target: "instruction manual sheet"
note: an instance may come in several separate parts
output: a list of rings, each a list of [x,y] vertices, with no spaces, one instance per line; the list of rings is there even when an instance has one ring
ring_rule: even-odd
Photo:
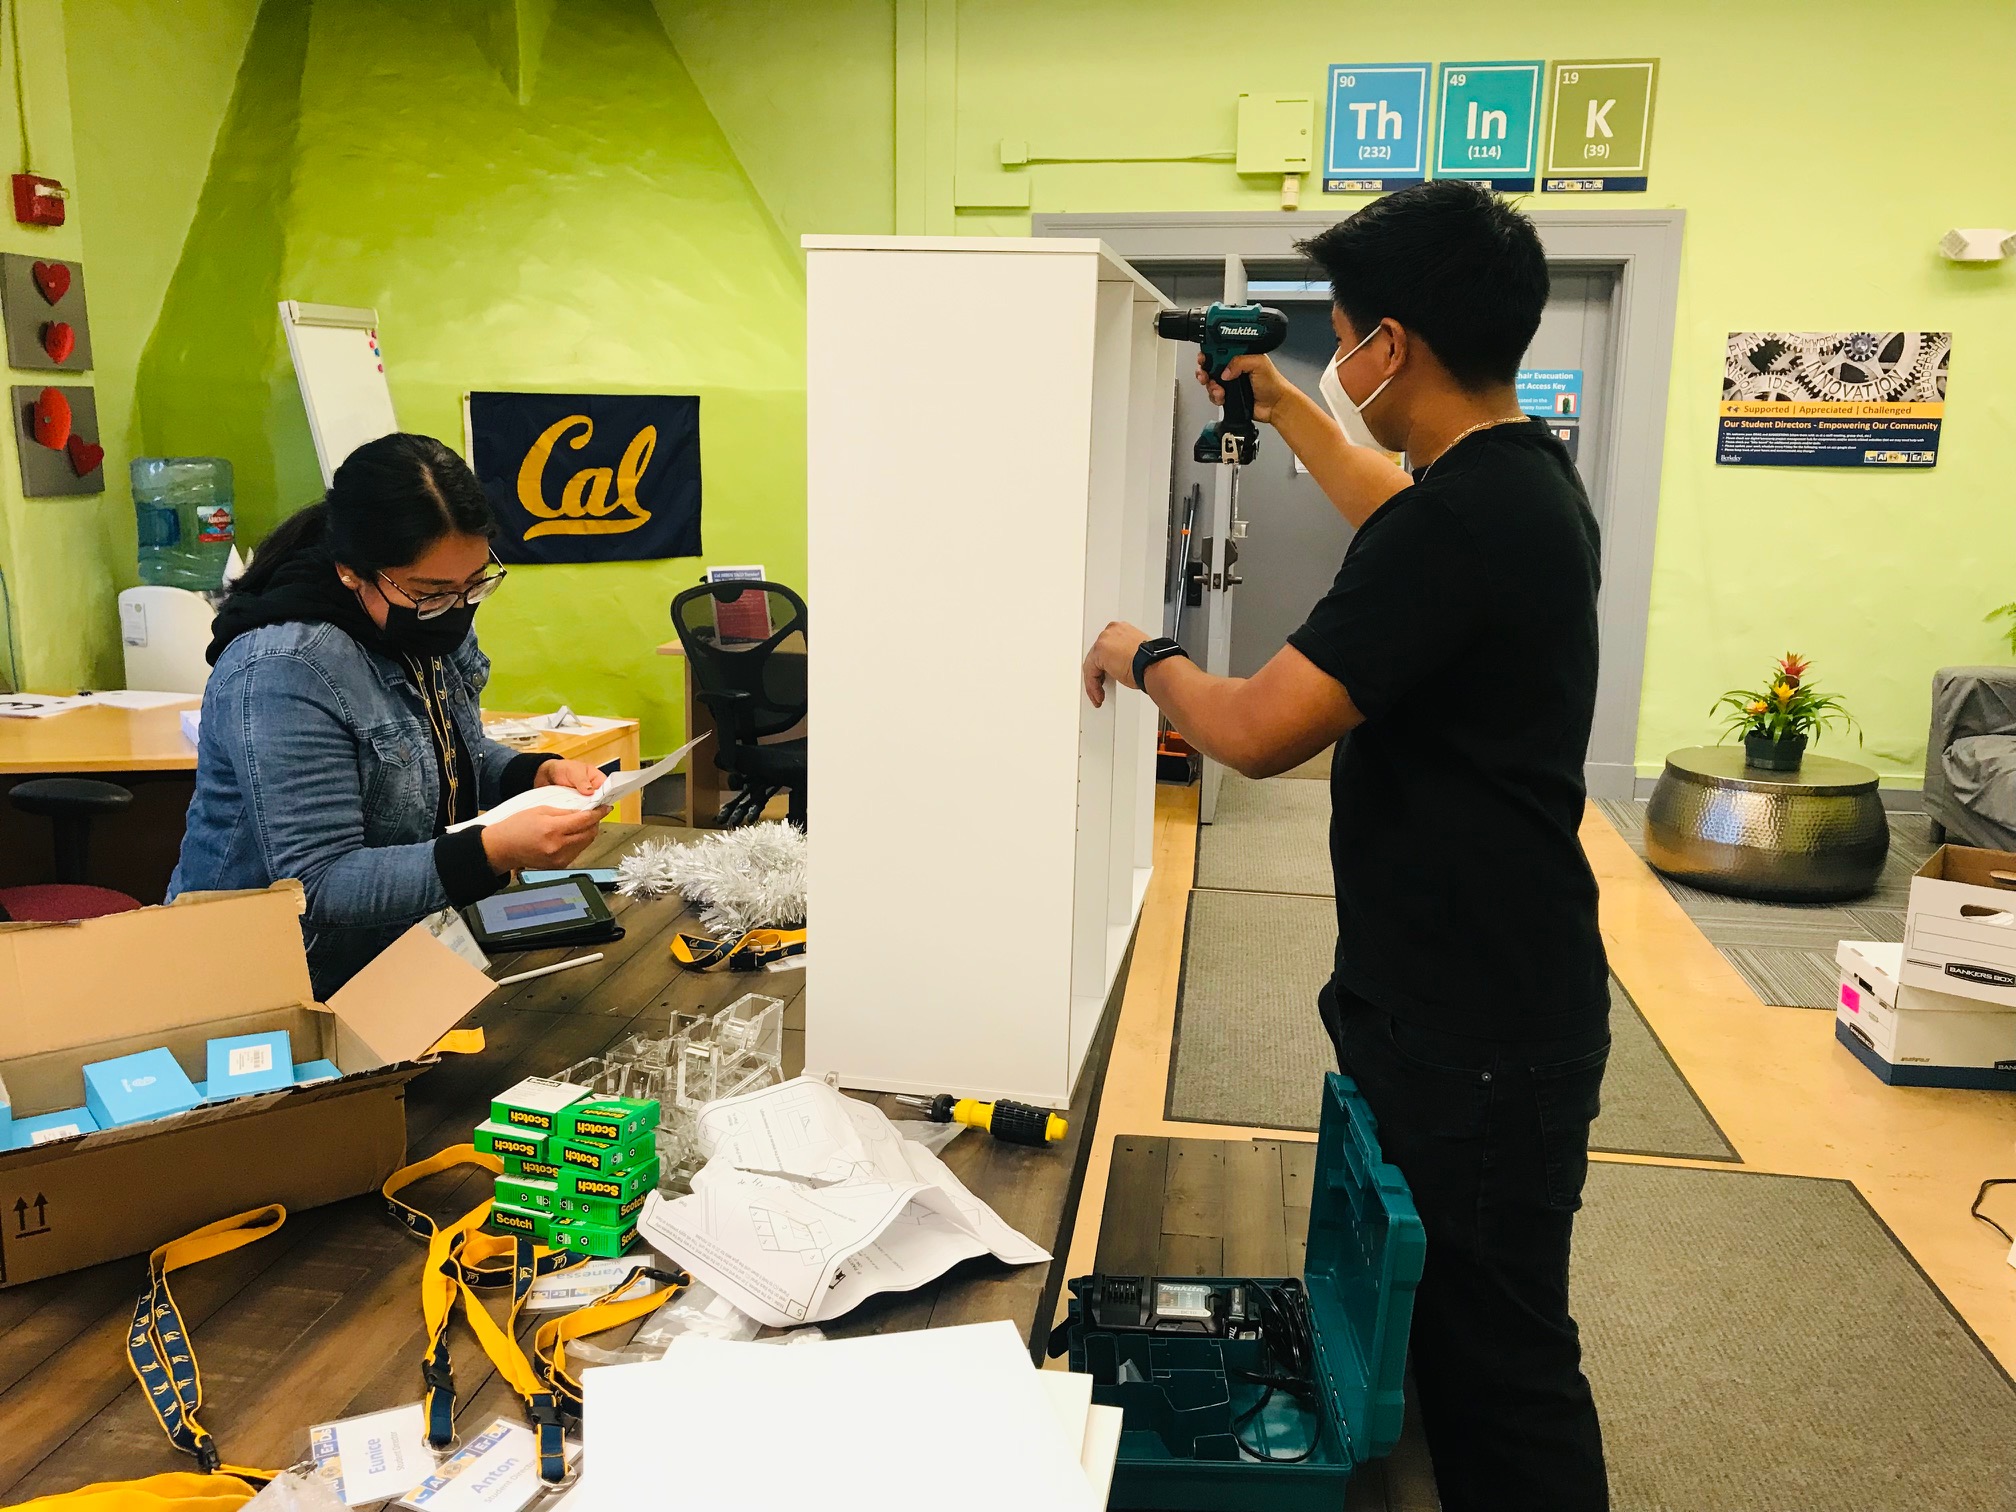
[[[761,1322],[787,1328],[841,1316],[876,1292],[914,1289],[965,1259],[991,1253],[1006,1264],[1033,1264],[1051,1258],[971,1194],[935,1154],[901,1137],[881,1110],[808,1077],[705,1105],[695,1119],[699,1147],[706,1161],[685,1198],[650,1197],[639,1224],[642,1237]]]

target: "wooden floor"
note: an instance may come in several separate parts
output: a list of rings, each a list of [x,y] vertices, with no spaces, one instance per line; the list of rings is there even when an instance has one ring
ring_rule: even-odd
[[[419,1277],[424,1248],[388,1217],[375,1194],[292,1216],[276,1236],[178,1273],[173,1288],[201,1358],[206,1424],[231,1462],[276,1469],[303,1458],[310,1424],[418,1400],[422,1346]],[[551,1074],[639,1032],[663,1035],[673,1010],[715,1009],[752,990],[786,999],[785,1071],[802,1068],[804,973],[696,975],[677,970],[667,952],[674,930],[700,928],[677,896],[654,902],[610,901],[626,932],[601,963],[505,989],[485,1000],[468,1022],[482,1026],[488,1045],[481,1055],[447,1058],[411,1083],[406,1101],[410,1159],[467,1142],[493,1094],[527,1075]],[[189,1467],[168,1445],[128,1368],[122,1343],[145,1270],[142,1256],[0,1291],[0,1494],[8,1503],[93,1482]],[[1091,1053],[1066,1143],[1043,1151],[1004,1145],[968,1132],[947,1148],[946,1164],[1010,1225],[1055,1249],[1074,1218],[1075,1183],[1103,1067],[1104,1040]],[[1010,1267],[986,1260],[968,1262],[926,1288],[872,1300],[826,1331],[841,1335],[1010,1317],[1033,1338],[1046,1331],[1060,1266]],[[466,1427],[518,1409],[465,1325],[457,1321],[453,1345],[460,1422]],[[435,1176],[406,1194],[438,1217],[456,1217],[487,1196],[492,1177],[474,1166]],[[583,864],[603,864],[635,835],[636,827],[612,825]],[[499,975],[566,957],[558,950],[498,958]]]
[[[1830,1013],[1762,1004],[1593,806],[1583,823],[1582,840],[1602,888],[1601,924],[1611,966],[1739,1156],[1737,1168],[1852,1181],[1943,1295],[2008,1371],[2016,1372],[2016,1275],[2007,1262],[2009,1244],[1967,1213],[1976,1188],[1987,1177],[2016,1175],[2016,1099],[2003,1094],[1885,1087],[1833,1040]],[[1164,1118],[1186,905],[1194,868],[1197,788],[1158,788],[1154,875],[1137,935],[1066,1273],[1079,1276],[1122,1256],[1129,1271],[1210,1270],[1206,1262],[1250,1238],[1230,1217],[1224,1179],[1249,1159],[1262,1167],[1261,1188],[1272,1194],[1271,1160],[1314,1143],[1308,1133],[1177,1123]],[[1405,1442],[1383,1485],[1355,1489],[1353,1507],[1403,1509],[1435,1505]],[[2016,1188],[1990,1201],[2006,1227],[2016,1230]],[[1710,1163],[1600,1154],[1596,1159],[1685,1166]],[[1292,1226],[1292,1188],[1284,1188],[1282,1220]],[[1149,1224],[1148,1208],[1170,1215]]]

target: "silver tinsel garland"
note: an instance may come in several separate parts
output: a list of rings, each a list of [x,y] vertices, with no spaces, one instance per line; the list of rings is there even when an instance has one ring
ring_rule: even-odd
[[[804,923],[806,835],[788,823],[775,821],[713,833],[687,844],[648,839],[618,861],[618,892],[629,898],[655,898],[675,890],[700,909],[702,922],[718,936],[738,937],[750,929],[796,927]]]

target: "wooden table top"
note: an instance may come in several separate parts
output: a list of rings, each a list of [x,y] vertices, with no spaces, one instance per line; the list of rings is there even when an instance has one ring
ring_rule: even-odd
[[[181,711],[200,706],[201,697],[192,696],[173,706],[138,711],[106,706],[88,707],[41,719],[0,718],[0,774],[193,771],[197,753],[180,728]],[[553,731],[526,747],[571,758],[597,751],[623,731],[607,730],[591,732]],[[485,710],[486,720],[531,717],[522,713]],[[635,729],[637,721],[625,719],[624,726]]]
[[[205,1388],[203,1419],[228,1462],[278,1468],[303,1458],[309,1425],[418,1400],[423,1339],[418,1285],[424,1250],[371,1195],[292,1215],[275,1237],[176,1273],[175,1293],[196,1345]],[[466,1141],[494,1093],[527,1075],[552,1074],[637,1032],[664,1033],[672,1012],[719,1008],[751,989],[786,999],[785,1071],[802,1069],[805,973],[699,975],[681,972],[668,958],[670,934],[699,925],[678,897],[639,903],[612,896],[610,904],[627,931],[598,964],[509,987],[489,997],[464,1022],[484,1028],[488,1046],[480,1055],[448,1057],[409,1085],[406,1116],[411,1160]],[[146,1269],[143,1255],[0,1291],[0,1499],[8,1503],[100,1481],[192,1468],[166,1441],[128,1367],[122,1343]],[[1110,1018],[1087,1062],[1065,1144],[1042,1151],[999,1144],[971,1130],[960,1134],[944,1154],[949,1167],[1008,1223],[1061,1256],[1071,1228],[1110,1031]],[[987,1259],[966,1262],[918,1291],[880,1295],[823,1330],[842,1336],[1012,1317],[1028,1336],[1047,1328],[1063,1263],[1013,1268]],[[515,1400],[459,1317],[452,1340],[460,1430],[466,1434],[501,1415],[519,1419]],[[454,1218],[488,1195],[488,1174],[468,1167],[429,1178],[405,1194],[442,1220]],[[641,827],[609,824],[583,863],[610,865]],[[497,958],[497,976],[558,960],[576,952],[553,950]],[[525,1314],[525,1343],[537,1322],[553,1314]],[[596,1337],[609,1346],[633,1329]]]
[[[142,710],[105,706],[87,707],[42,719],[0,718],[0,773],[99,773],[194,770],[196,751],[180,728],[180,711],[200,705],[200,697],[193,696],[172,706]]]

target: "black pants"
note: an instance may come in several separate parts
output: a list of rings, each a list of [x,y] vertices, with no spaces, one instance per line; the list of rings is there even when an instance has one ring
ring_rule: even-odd
[[[1599,1021],[1550,1038],[1504,1043],[1420,1027],[1330,984],[1318,1004],[1344,1072],[1356,1081],[1376,1117],[1384,1155],[1405,1175],[1428,1236],[1425,1267],[1416,1296],[1410,1345],[1416,1397],[1445,1512],[1603,1512],[1609,1505],[1600,1429],[1568,1303],[1570,1236],[1587,1169],[1587,1143],[1609,1047],[1608,1025]]]

